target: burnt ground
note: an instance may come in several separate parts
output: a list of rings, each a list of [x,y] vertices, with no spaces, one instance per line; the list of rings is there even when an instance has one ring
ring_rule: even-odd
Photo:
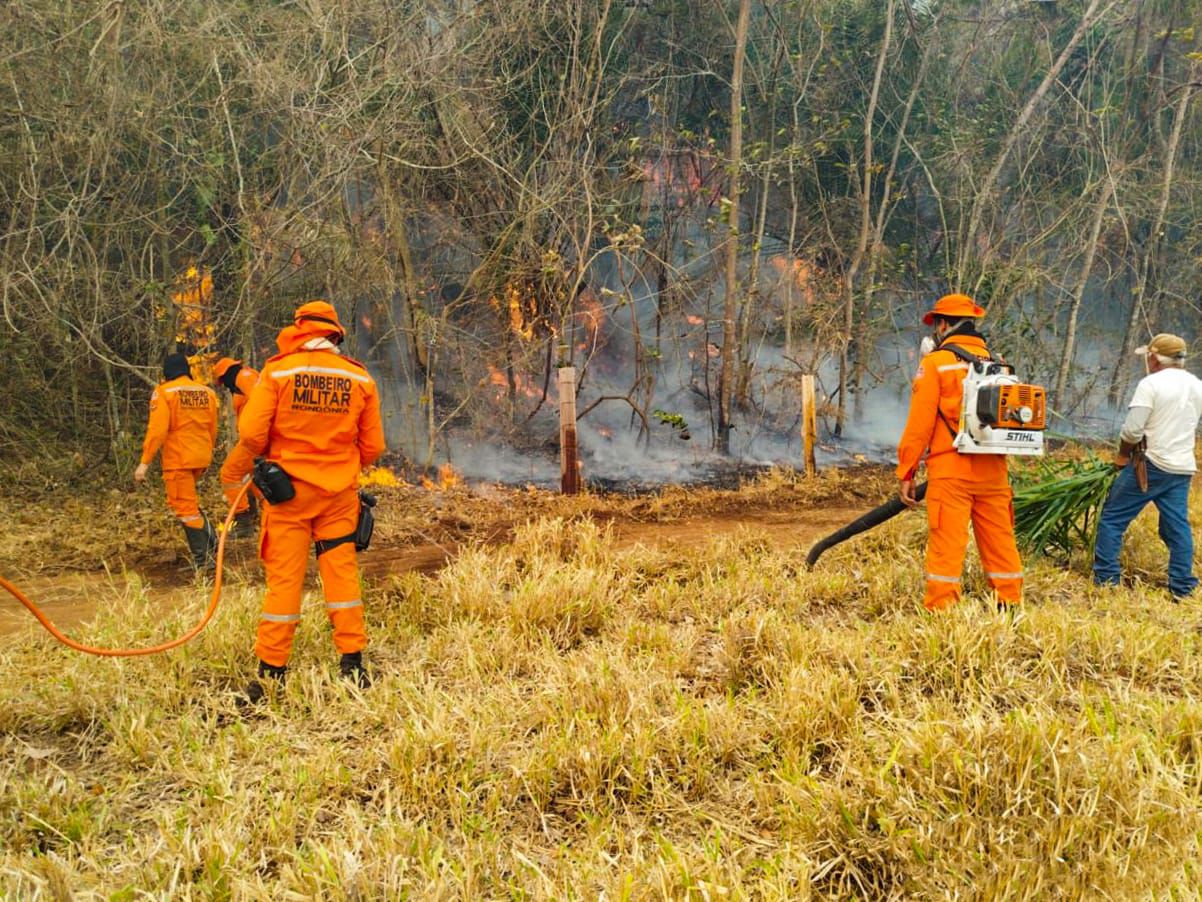
[[[360,556],[365,579],[385,582],[392,574],[437,571],[465,545],[505,543],[522,523],[541,517],[560,517],[566,524],[587,519],[609,527],[619,547],[693,545],[727,534],[745,533],[781,547],[807,546],[889,497],[894,487],[891,474],[883,467],[863,466],[847,470],[832,470],[810,480],[788,471],[764,471],[732,488],[632,486],[621,492],[589,492],[571,498],[531,487],[519,488],[485,484],[430,490],[405,485],[377,490],[380,500],[376,533],[372,548]],[[90,618],[102,603],[139,587],[164,605],[200,598],[204,594],[187,565],[182,541],[154,494],[112,493],[99,498],[76,500],[88,513],[69,505],[22,505],[20,511],[5,511],[9,519],[37,525],[38,530],[0,535],[0,573],[24,588],[58,625],[69,628]],[[256,541],[242,538],[227,547],[227,581],[261,585]],[[33,620],[15,600],[0,592],[0,635],[21,630]]]

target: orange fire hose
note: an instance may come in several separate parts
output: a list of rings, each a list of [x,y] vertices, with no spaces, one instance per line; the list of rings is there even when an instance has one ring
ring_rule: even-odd
[[[119,657],[133,657],[160,653],[179,647],[192,639],[202,631],[216,612],[222,587],[225,544],[230,531],[237,506],[252,485],[248,480],[229,508],[218,544],[216,559],[214,584],[208,607],[200,621],[186,633],[173,640],[156,645],[140,648],[98,648],[75,641],[60,631],[48,617],[21,590],[0,575],[0,586],[24,605],[46,630],[61,643],[77,651],[98,656]]]

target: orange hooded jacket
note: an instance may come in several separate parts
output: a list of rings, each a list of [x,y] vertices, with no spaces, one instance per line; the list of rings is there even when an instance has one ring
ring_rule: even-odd
[[[259,372],[245,365],[239,360],[231,358],[222,358],[213,366],[213,376],[216,384],[225,385],[225,377],[232,367],[238,367],[234,380],[236,391],[231,391],[231,398],[236,420],[239,417],[259,377]]]
[[[186,375],[161,383],[151,395],[149,420],[141,458],[142,464],[149,464],[162,448],[161,468],[165,471],[179,469],[203,469],[210,464],[217,434],[218,410],[218,398],[211,388]]]
[[[241,415],[248,401],[252,391],[259,381],[259,372],[243,364],[235,378],[235,384],[238,391],[231,394],[232,402],[236,419],[240,421]]]
[[[329,347],[304,347],[330,331],[320,323],[305,321],[282,330],[277,340],[281,353],[268,360],[239,418],[239,444],[254,456],[262,456],[279,464],[293,479],[304,481],[331,495],[356,485],[360,470],[372,464],[386,448],[376,384],[362,363],[340,355]]]
[[[938,349],[922,359],[912,385],[912,396],[907,423],[899,443],[896,474],[899,479],[913,479],[925,452],[928,479],[955,478],[969,479],[984,484],[1005,484],[1007,480],[1007,463],[1004,455],[970,455],[957,453],[952,444],[958,426],[963,395],[963,381],[969,365],[950,350]],[[986,358],[990,355],[983,339],[973,335],[952,335],[944,343],[954,344],[977,357]]]

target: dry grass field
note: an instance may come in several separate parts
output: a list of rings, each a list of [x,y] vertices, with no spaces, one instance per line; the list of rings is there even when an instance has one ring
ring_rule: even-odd
[[[194,644],[155,659],[103,660],[69,653],[30,625],[0,636],[0,892],[9,898],[422,899],[1195,898],[1202,879],[1202,602],[1173,605],[1161,587],[1165,558],[1150,515],[1135,524],[1124,560],[1134,582],[1120,590],[1094,591],[1083,559],[1029,562],[1027,603],[1018,615],[999,615],[985,599],[978,565],[970,561],[969,598],[946,616],[928,616],[919,606],[924,519],[909,514],[828,553],[812,573],[802,566],[809,542],[882,497],[890,483],[879,474],[829,474],[813,482],[775,473],[735,493],[671,490],[657,497],[560,499],[538,492],[385,492],[381,545],[366,590],[375,686],[362,694],[341,683],[320,604],[307,603],[286,691],[249,715],[236,702],[249,674],[261,586],[249,549],[240,549],[218,617]],[[25,516],[34,537],[0,539],[0,573],[45,579],[103,556],[114,570],[90,600],[96,614],[75,632],[99,644],[125,644],[177,633],[196,618],[204,600],[155,556],[178,541],[156,499],[113,496],[73,522],[12,505],[7,519]],[[406,567],[404,549],[433,546],[446,555]],[[115,516],[128,526],[118,537],[100,535]]]

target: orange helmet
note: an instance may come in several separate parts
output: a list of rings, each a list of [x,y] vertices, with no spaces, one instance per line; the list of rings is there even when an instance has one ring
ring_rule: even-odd
[[[346,332],[339,319],[335,307],[323,300],[312,300],[297,308],[294,315],[294,324],[300,329],[312,334],[319,334],[333,332],[338,336],[336,342],[340,342],[345,336]],[[307,324],[322,324],[315,327]]]
[[[927,326],[933,325],[935,316],[942,316],[949,319],[980,318],[985,316],[985,310],[974,302],[969,296],[962,294],[948,294],[938,299],[932,308],[924,315],[922,322]]]
[[[240,360],[227,357],[223,357],[215,363],[212,370],[214,379],[219,380],[221,379],[231,367],[242,364]]]

